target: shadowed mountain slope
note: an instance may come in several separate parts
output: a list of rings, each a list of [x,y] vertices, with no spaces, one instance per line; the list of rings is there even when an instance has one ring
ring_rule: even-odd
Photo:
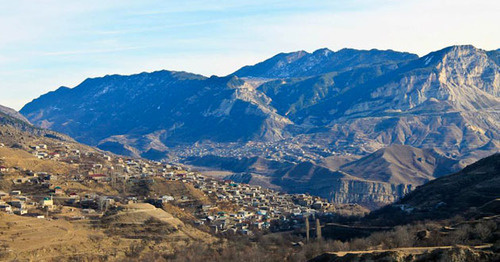
[[[456,215],[460,215],[468,217],[473,217],[499,214],[500,184],[500,152],[491,156],[484,158],[456,173],[438,178],[417,188],[394,204],[373,213],[369,218],[382,221],[387,224],[391,221],[394,223],[406,223],[414,220],[437,219],[441,219],[450,218]]]

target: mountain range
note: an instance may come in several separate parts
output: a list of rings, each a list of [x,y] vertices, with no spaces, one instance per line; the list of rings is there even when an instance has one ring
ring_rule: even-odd
[[[169,158],[194,162],[212,155],[217,158],[232,158],[236,162],[255,157],[286,164],[261,173],[268,182],[289,190],[296,189],[331,196],[336,192],[332,181],[370,181],[372,187],[378,183],[388,183],[377,188],[390,188],[386,194],[399,197],[398,188],[418,185],[471,163],[478,159],[497,152],[500,147],[500,71],[498,50],[486,51],[470,46],[451,46],[420,57],[413,54],[388,50],[366,50],[344,49],[337,51],[321,49],[311,53],[303,51],[279,54],[254,66],[246,66],[227,76],[221,77],[208,77],[184,72],[160,71],[127,76],[116,75],[87,79],[75,88],[61,87],[28,103],[20,112],[35,125],[67,134],[81,142],[120,154],[160,159]],[[333,167],[327,164],[329,157],[344,158],[355,157]],[[366,183],[363,189],[354,195],[366,193]],[[357,197],[339,198],[349,202]],[[325,189],[317,189],[320,183]]]

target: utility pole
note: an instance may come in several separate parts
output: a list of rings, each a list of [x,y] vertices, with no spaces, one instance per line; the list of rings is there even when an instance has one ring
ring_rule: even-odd
[[[306,234],[306,242],[309,242],[310,240],[310,230],[309,219],[307,215],[305,218]]]
[[[116,177],[116,173],[112,172],[110,172],[111,180],[112,188],[115,189],[116,189],[116,182],[117,178]]]
[[[318,219],[316,219],[316,236],[318,241],[322,239],[322,235],[321,228],[320,220]]]

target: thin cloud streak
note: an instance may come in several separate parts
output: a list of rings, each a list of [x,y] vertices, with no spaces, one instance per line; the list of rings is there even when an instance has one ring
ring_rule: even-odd
[[[228,22],[235,19],[214,19],[212,20],[207,20],[203,21],[186,23],[173,24],[151,27],[146,27],[134,29],[117,30],[105,31],[98,31],[90,32],[95,34],[104,35],[111,35],[130,34],[134,34],[148,32],[160,31],[166,29],[170,29],[191,27],[214,24]]]
[[[78,50],[63,51],[47,52],[39,54],[42,56],[58,56],[77,55],[90,54],[109,53],[120,52],[147,48],[147,46],[141,46],[143,47],[137,46],[139,47],[121,47],[105,49],[98,49]]]
[[[226,75],[245,65],[261,61],[277,53],[301,50],[311,51],[324,47],[336,50],[347,47],[362,49],[391,49],[424,55],[428,52],[454,44],[472,44],[483,49],[496,49],[500,47],[500,36],[497,28],[500,23],[500,2],[480,0],[476,1],[458,0],[452,1],[414,0],[402,1],[392,0],[272,1],[214,1],[161,1],[157,0],[135,1],[128,0],[114,1],[69,2],[60,0],[40,1],[21,1],[4,1],[0,13],[0,35],[7,36],[0,38],[0,88],[0,103],[20,109],[18,101],[28,101],[61,85],[75,86],[86,78],[118,73],[125,74],[165,69],[170,70],[182,70],[205,75]]]

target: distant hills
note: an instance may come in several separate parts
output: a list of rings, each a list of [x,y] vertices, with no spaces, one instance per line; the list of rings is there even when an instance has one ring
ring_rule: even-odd
[[[74,88],[62,87],[39,97],[26,105],[20,112],[33,124],[70,135],[78,141],[120,154],[160,159],[173,157],[181,161],[188,158],[192,161],[211,155],[237,162],[245,158],[259,157],[281,163],[288,163],[300,172],[296,174],[289,169],[275,169],[259,175],[272,179],[271,183],[283,186],[280,181],[303,183],[311,177],[316,180],[315,172],[343,172],[349,181],[367,181],[388,183],[393,186],[418,185],[497,152],[500,148],[500,71],[498,50],[486,51],[468,45],[448,47],[422,56],[389,50],[366,50],[344,49],[335,52],[327,49],[321,49],[311,53],[303,51],[279,54],[258,64],[244,67],[225,77],[209,77],[183,72],[161,71],[128,76],[112,75],[86,80]],[[333,155],[341,158],[359,156],[334,166],[320,164]],[[310,167],[314,169],[312,177],[303,172]],[[315,191],[317,183],[303,187]],[[339,173],[333,173],[325,177],[337,178]],[[383,150],[392,145],[405,145],[410,147],[393,147]]]
[[[23,116],[13,109],[0,105],[0,143],[4,144],[10,147],[25,148],[29,147],[28,141],[32,139],[40,139],[38,140],[48,139],[71,142],[74,143],[76,142],[70,137],[64,134],[58,133],[57,132],[40,128],[33,125]]]
[[[340,167],[341,170],[367,180],[388,182],[395,184],[422,184],[443,175],[449,174],[458,169],[458,161],[444,157],[431,150],[414,148],[409,146],[399,145],[393,145],[386,148],[381,149],[356,161],[350,162]]]

